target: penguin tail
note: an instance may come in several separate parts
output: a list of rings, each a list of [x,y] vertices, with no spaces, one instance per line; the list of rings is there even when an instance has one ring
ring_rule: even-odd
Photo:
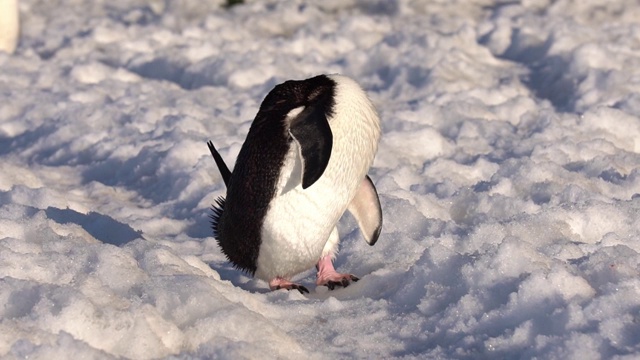
[[[228,187],[231,174],[231,172],[228,168],[218,151],[215,148],[212,142],[210,140],[207,144],[212,155],[220,172],[226,187]]]
[[[219,227],[220,219],[223,213],[225,204],[225,197],[219,197],[215,200],[216,204],[212,206],[212,213],[209,215],[214,237],[219,240]]]

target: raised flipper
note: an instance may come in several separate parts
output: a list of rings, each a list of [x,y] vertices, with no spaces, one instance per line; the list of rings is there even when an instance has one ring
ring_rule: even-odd
[[[223,179],[224,183],[228,188],[229,180],[231,175],[231,171],[229,170],[221,156],[215,148],[212,142],[210,140],[207,144],[214,159]]]
[[[374,245],[378,239],[382,226],[382,212],[377,192],[375,187],[368,175],[361,181],[354,198],[351,202],[348,207],[349,212],[354,216],[358,224],[365,239],[369,245]]]

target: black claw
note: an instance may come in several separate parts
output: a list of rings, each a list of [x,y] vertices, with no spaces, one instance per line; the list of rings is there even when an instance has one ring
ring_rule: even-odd
[[[294,288],[296,289],[302,294],[309,293],[309,291],[305,286],[299,285],[294,285],[293,289]]]
[[[345,277],[339,281],[328,281],[326,284],[329,290],[333,290],[337,287],[341,287],[345,288],[349,286],[350,285],[352,281],[356,283],[359,279],[359,278],[353,275],[349,275],[348,277]]]
[[[309,291],[305,286],[294,284],[293,283],[290,287],[286,286],[284,287],[279,285],[275,287],[274,291],[275,290],[285,289],[289,291],[294,289],[299,291],[302,294],[309,293]]]

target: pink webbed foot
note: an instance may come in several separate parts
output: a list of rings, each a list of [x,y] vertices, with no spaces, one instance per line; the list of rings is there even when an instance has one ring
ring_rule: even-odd
[[[330,290],[334,290],[336,286],[340,286],[345,287],[349,286],[351,282],[356,282],[360,279],[354,275],[348,274],[343,274],[336,272],[332,262],[331,256],[325,256],[318,262],[317,267],[318,268],[316,285],[322,285],[327,286]]]
[[[283,289],[291,290],[293,289],[298,290],[302,294],[309,293],[309,290],[305,287],[299,284],[293,283],[286,279],[280,277],[276,277],[276,278],[269,281],[269,286],[272,291]]]

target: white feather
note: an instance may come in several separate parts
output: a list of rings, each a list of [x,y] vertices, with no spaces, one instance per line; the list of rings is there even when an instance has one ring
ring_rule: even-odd
[[[365,93],[355,81],[340,75],[330,75],[336,83],[334,113],[329,122],[333,136],[333,145],[330,159],[326,169],[316,183],[306,189],[302,189],[301,181],[302,167],[298,146],[292,146],[287,155],[280,176],[276,193],[281,195],[272,200],[263,224],[261,236],[262,242],[257,263],[256,277],[269,281],[277,276],[289,277],[313,267],[322,256],[335,254],[339,242],[336,224],[355,195],[357,189],[372,163],[376,152],[380,135],[380,126],[377,112]]]
[[[303,162],[300,148],[295,141],[292,143],[292,147],[286,157],[280,175],[279,184],[278,182],[276,193],[281,195],[294,189],[302,183],[303,175]],[[299,115],[304,110],[303,106],[292,109],[287,115],[287,122],[290,123],[292,119]]]

